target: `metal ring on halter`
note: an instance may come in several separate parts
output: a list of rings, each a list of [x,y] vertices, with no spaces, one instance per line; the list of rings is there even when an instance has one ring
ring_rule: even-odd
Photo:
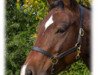
[[[75,47],[80,47],[78,46],[80,45],[78,41],[75,45]]]
[[[57,64],[58,60],[56,57],[51,57],[50,59],[52,63],[53,64]]]
[[[84,36],[84,32],[83,28],[80,28],[79,34],[82,36]]]

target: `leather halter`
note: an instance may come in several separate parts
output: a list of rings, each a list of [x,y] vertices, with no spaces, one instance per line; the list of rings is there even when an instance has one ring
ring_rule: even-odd
[[[71,48],[60,54],[55,57],[54,55],[47,51],[42,49],[43,48],[41,48],[34,46],[32,48],[33,51],[36,51],[48,57],[49,59],[50,57],[50,61],[51,59],[53,66],[52,64],[52,69],[53,67],[54,69],[54,65],[57,64],[58,60],[76,51],[77,51],[77,55],[76,58],[79,58],[80,54],[81,45],[82,41],[82,36],[84,36],[83,23],[83,9],[81,5],[79,9],[80,11],[80,22],[79,33],[78,37],[77,42],[74,47]],[[51,74],[53,74],[53,72],[51,68]]]

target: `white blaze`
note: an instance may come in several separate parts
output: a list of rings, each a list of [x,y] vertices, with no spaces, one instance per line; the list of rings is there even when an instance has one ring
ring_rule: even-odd
[[[45,24],[45,31],[53,22],[53,16],[51,14],[51,16],[47,22]]]
[[[28,65],[23,65],[23,67],[22,67],[20,75],[25,75],[26,70],[27,66]]]

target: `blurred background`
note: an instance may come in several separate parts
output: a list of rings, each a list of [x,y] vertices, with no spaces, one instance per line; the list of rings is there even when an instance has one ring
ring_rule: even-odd
[[[46,1],[47,0],[7,0],[5,1],[6,7],[6,55],[5,53],[6,61],[6,70],[5,74],[8,75],[20,75],[20,71],[21,67],[23,64],[27,55],[31,49],[34,44],[36,39],[36,35],[37,27],[40,21],[44,19],[43,18],[47,15],[45,14],[48,14],[48,7]],[[90,75],[90,73],[88,69],[86,67],[81,59],[75,63],[72,64],[70,69],[66,71],[66,70],[60,73],[59,75]],[[91,10],[91,0],[77,0],[78,3],[84,6],[90,10]]]

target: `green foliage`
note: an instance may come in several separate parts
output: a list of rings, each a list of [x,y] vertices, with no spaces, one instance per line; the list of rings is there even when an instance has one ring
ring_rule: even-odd
[[[36,29],[36,28],[38,24],[43,18],[47,13],[48,8],[47,7],[46,1],[44,0],[16,0],[18,1],[14,0],[6,0],[6,55],[5,53],[6,59],[6,75],[21,75],[19,74],[22,64],[24,63],[26,56],[29,52],[31,48],[35,41]],[[74,63],[71,68],[67,71],[63,72],[60,74],[58,75],[81,75],[79,74],[85,75],[89,75],[89,73],[85,66],[83,65],[81,61]],[[90,2],[88,0],[84,0],[85,4],[86,3],[85,5],[90,6]],[[79,70],[78,71],[78,72],[75,71]]]
[[[91,8],[91,4],[92,0],[76,0],[78,3],[88,8]]]
[[[85,64],[83,64],[82,60],[80,60],[76,62],[71,65],[71,68],[70,68],[66,71],[60,73],[59,75],[90,75],[90,73]]]
[[[37,26],[39,21],[43,19],[43,17],[46,13],[44,12],[46,11],[45,8],[47,9],[46,5],[43,1],[39,0],[38,1],[38,5],[40,1],[41,4],[36,7],[34,7],[28,8],[30,7],[25,8],[25,7],[20,5],[20,4],[17,3],[19,2],[15,3],[17,2],[13,0],[7,0],[6,11],[6,20],[7,18],[6,25],[6,48],[7,46],[6,55],[6,75],[19,75],[19,72],[22,64],[24,63],[26,56],[30,50],[32,46],[34,41],[35,41],[35,37],[33,36],[36,32],[36,28]],[[28,10],[31,9],[33,10]]]

